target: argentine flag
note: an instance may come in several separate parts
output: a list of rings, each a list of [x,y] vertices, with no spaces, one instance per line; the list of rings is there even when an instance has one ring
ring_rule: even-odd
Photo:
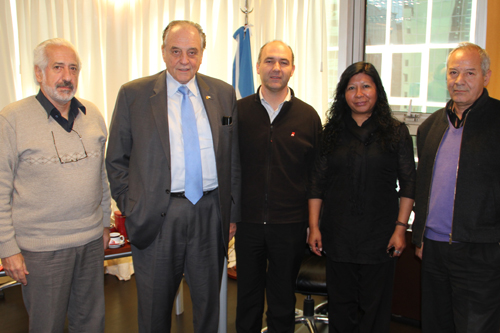
[[[233,65],[233,75],[232,84],[236,91],[236,95],[238,99],[254,94],[254,88],[250,40],[250,27],[246,27],[242,26],[234,33],[233,37],[238,43],[237,49]]]

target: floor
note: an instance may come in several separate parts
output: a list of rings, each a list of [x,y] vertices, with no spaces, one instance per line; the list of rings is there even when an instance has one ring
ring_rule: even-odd
[[[129,281],[120,281],[116,277],[109,275],[105,275],[105,282],[106,314],[106,333],[120,333],[137,332],[137,304],[135,281],[134,277]],[[0,298],[0,331],[11,333],[23,333],[28,332],[28,317],[22,301],[21,288],[18,286],[4,290],[4,298]],[[178,316],[173,313],[173,318],[172,333],[186,333],[193,332],[190,296],[189,289],[186,284],[184,287],[184,302],[185,312]],[[236,293],[236,281],[228,279],[228,325],[227,333],[235,333]],[[391,324],[391,329],[389,333],[421,333],[420,329],[413,326],[393,321]],[[297,294],[297,307],[302,309],[303,295]],[[307,330],[301,325],[297,325],[296,332],[307,332]],[[327,328],[320,328],[320,332],[327,332]],[[315,297],[317,302],[321,301],[322,297]]]

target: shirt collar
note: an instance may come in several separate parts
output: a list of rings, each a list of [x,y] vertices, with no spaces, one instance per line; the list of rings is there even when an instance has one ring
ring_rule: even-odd
[[[280,103],[279,107],[278,105],[278,109],[280,109],[284,103],[290,101],[291,99],[291,90],[288,86],[287,89],[287,94],[285,98],[282,103]],[[262,104],[264,104],[264,102],[269,105],[269,103],[267,102],[263,96],[262,91],[262,89],[259,89],[259,97]]]
[[[166,80],[167,90],[167,94],[169,98],[172,98],[178,91],[179,87],[183,85],[176,80],[172,77],[170,73],[167,71]],[[194,76],[188,83],[184,85],[187,86],[190,91],[194,96],[199,97],[199,93],[198,88],[196,82],[196,76]]]
[[[479,98],[468,108],[462,113],[462,116],[460,120],[458,117],[455,111],[455,104],[452,99],[447,103],[446,108],[447,113],[451,124],[456,128],[460,128],[460,127],[464,126],[466,118],[469,113],[476,105],[481,98],[485,93],[486,89],[483,89],[483,92]]]
[[[36,98],[40,103],[43,107],[47,113],[47,117],[49,118],[54,110],[54,109],[58,112],[59,112],[55,106],[51,103],[40,89],[38,94],[37,94]],[[74,97],[73,97],[71,101],[69,113],[70,112],[75,116],[75,119],[78,114],[78,109],[80,109],[84,115],[85,113],[86,115],[86,109],[84,105],[78,100]]]

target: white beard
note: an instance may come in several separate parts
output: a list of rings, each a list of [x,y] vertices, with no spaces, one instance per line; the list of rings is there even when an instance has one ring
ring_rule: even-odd
[[[43,89],[51,98],[59,103],[64,104],[70,101],[74,96],[77,90],[73,88],[71,92],[69,93],[60,93],[57,89],[50,86],[46,83],[46,80],[44,72],[43,75],[41,85]]]

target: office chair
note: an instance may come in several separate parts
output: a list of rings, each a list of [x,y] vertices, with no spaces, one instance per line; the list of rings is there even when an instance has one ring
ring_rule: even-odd
[[[310,296],[314,295],[327,296],[326,277],[326,256],[317,256],[308,249],[301,263],[301,266],[296,281],[296,292],[306,296],[303,303],[303,310],[296,309],[295,325],[301,323],[307,327],[310,333],[319,333],[315,322],[320,322],[327,325],[328,321],[327,311],[328,305],[328,301],[323,302],[315,307],[315,300]],[[261,330],[261,333],[268,333],[267,327]]]

